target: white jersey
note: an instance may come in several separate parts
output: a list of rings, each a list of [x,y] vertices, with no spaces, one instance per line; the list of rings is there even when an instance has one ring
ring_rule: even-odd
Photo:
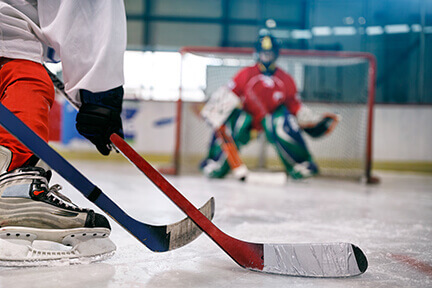
[[[31,60],[42,64],[46,59],[48,47],[53,47],[62,64],[65,89],[68,95],[80,103],[78,95],[79,89],[84,89],[94,92],[102,92],[124,84],[123,62],[124,52],[126,48],[126,20],[123,0],[93,0],[89,1],[73,0],[0,0],[0,57]]]

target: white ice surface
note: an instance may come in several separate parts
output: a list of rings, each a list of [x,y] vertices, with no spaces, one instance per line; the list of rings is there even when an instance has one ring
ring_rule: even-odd
[[[432,287],[432,177],[418,175],[379,173],[381,184],[372,186],[352,182],[323,179],[314,179],[298,183],[288,183],[282,186],[240,183],[233,179],[211,180],[198,176],[168,177],[169,181],[196,206],[201,206],[213,195],[216,201],[215,224],[225,232],[237,238],[251,242],[272,243],[348,242],[359,246],[368,255],[369,267],[365,274],[355,278],[334,279],[298,278],[255,272],[243,269],[234,262],[209,238],[204,234],[187,246],[170,252],[153,253],[111,220],[113,230],[111,238],[117,245],[117,252],[111,259],[97,264],[51,267],[27,268],[0,268],[0,288],[35,287],[265,287]],[[75,165],[130,215],[141,221],[151,224],[164,224],[176,222],[184,217],[183,213],[133,166],[127,163],[97,162],[74,162]],[[56,174],[51,182],[64,185],[64,193],[79,205],[99,210]]]

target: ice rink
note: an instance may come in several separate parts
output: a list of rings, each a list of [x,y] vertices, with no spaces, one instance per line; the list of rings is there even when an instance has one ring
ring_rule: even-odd
[[[233,179],[219,180],[209,180],[199,176],[168,177],[169,181],[196,206],[202,206],[211,196],[215,197],[216,205],[214,223],[224,232],[239,239],[253,242],[272,243],[349,242],[357,245],[366,253],[370,266],[363,275],[351,278],[333,279],[303,278],[274,275],[245,270],[239,266],[205,234],[183,248],[166,253],[153,253],[111,220],[113,231],[111,237],[117,246],[117,251],[113,258],[101,263],[85,265],[26,268],[0,268],[0,288],[60,287],[290,287],[432,287],[432,176],[377,172],[382,184],[370,186],[348,181],[338,181],[327,179],[311,179],[305,182],[288,183],[284,185],[239,183]],[[184,214],[138,170],[128,163],[108,162],[80,162],[72,163],[131,216],[143,222],[156,225],[173,223],[183,218]],[[56,174],[51,183],[61,183],[64,187],[63,193],[81,206],[98,209]]]

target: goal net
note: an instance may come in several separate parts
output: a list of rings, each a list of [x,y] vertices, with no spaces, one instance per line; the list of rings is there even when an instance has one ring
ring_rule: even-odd
[[[370,179],[372,163],[372,138],[375,73],[376,68],[375,59],[371,54],[356,52],[342,52],[299,50],[286,50],[282,49],[277,62],[278,66],[293,76],[301,99],[311,109],[318,112],[331,112],[339,114],[343,119],[331,134],[315,140],[304,133],[304,137],[310,150],[320,169],[320,174],[330,176]],[[245,48],[219,48],[185,47],[182,51],[180,90],[177,114],[177,135],[174,155],[175,173],[198,173],[200,161],[206,156],[213,131],[198,115],[207,98],[219,87],[226,84],[241,68],[255,63],[253,49]],[[241,150],[240,154],[249,169],[280,170],[282,166],[273,148],[266,140],[264,135],[253,135],[257,138]]]

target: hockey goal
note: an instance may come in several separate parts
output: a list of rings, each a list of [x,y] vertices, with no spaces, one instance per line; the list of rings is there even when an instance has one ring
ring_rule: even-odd
[[[324,111],[337,113],[343,118],[332,134],[319,139],[313,139],[305,135],[305,140],[320,168],[321,175],[362,179],[372,183],[371,171],[372,167],[372,136],[376,65],[376,61],[373,55],[366,53],[299,50],[281,50],[277,65],[292,75],[295,80],[301,99],[307,106],[316,111]],[[174,156],[174,174],[198,172],[199,163],[206,155],[212,132],[208,125],[199,117],[199,111],[213,91],[227,83],[238,70],[255,63],[253,48],[228,48],[186,47],[181,50],[182,59],[181,68],[180,92],[177,111],[176,142]],[[244,148],[240,154],[249,169],[277,170],[282,168],[274,150],[265,140],[265,135],[255,135],[256,139]]]

